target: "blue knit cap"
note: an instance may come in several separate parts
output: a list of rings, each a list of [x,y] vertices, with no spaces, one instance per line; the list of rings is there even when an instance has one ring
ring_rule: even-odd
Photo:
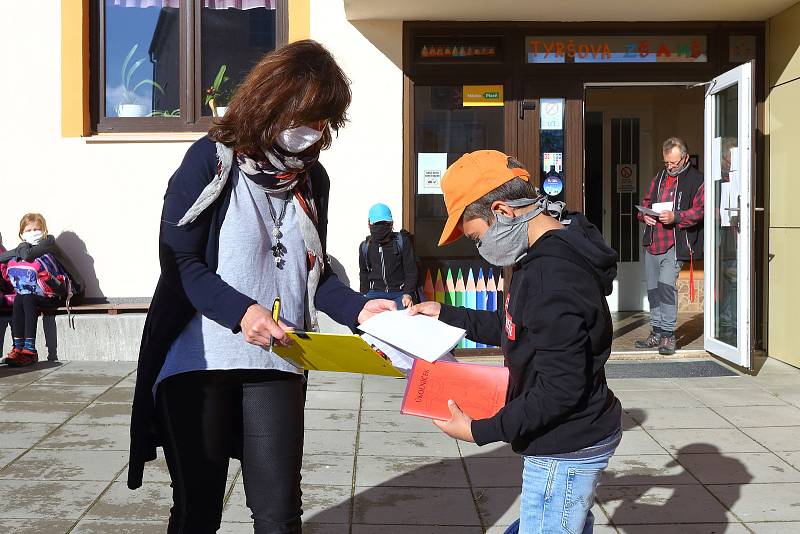
[[[369,223],[374,224],[378,222],[392,222],[393,220],[392,214],[390,209],[386,204],[379,203],[372,206],[369,211]]]

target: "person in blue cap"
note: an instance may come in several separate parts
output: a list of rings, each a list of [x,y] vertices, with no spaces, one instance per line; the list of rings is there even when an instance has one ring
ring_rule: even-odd
[[[406,231],[393,232],[393,217],[390,209],[386,204],[378,203],[370,208],[368,218],[370,234],[359,246],[360,292],[370,299],[378,298],[395,300],[399,309],[411,306],[415,300],[417,284],[417,269],[415,256],[410,236]]]

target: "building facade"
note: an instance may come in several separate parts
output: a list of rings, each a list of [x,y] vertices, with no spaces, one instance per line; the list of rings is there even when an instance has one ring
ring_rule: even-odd
[[[211,125],[213,110],[206,98],[211,85],[218,107],[252,63],[266,51],[292,40],[314,38],[329,48],[353,82],[350,121],[321,159],[332,178],[329,251],[344,278],[357,288],[359,243],[367,233],[366,212],[375,201],[389,204],[399,224],[413,232],[425,284],[426,273],[472,271],[488,268],[465,242],[439,249],[434,245],[445,216],[436,182],[445,167],[466,151],[490,147],[516,155],[533,173],[535,181],[573,208],[585,212],[620,254],[620,276],[609,304],[616,310],[646,309],[635,206],[660,163],[660,141],[673,134],[685,137],[696,165],[712,176],[708,201],[713,259],[695,265],[700,302],[706,302],[708,340],[726,345],[716,352],[747,367],[753,349],[800,367],[791,339],[791,304],[800,297],[800,283],[792,276],[800,256],[791,246],[800,236],[800,216],[791,207],[800,188],[793,179],[791,155],[800,135],[796,98],[800,93],[800,5],[791,0],[736,1],[715,5],[610,2],[589,6],[513,2],[326,0],[64,0],[60,2],[8,5],[3,32],[7,127],[0,132],[6,150],[0,230],[4,246],[15,246],[19,216],[38,210],[88,280],[87,297],[98,300],[147,299],[158,277],[157,240],[161,202],[166,183],[189,145]],[[734,338],[720,340],[719,323],[732,313],[737,327]]]

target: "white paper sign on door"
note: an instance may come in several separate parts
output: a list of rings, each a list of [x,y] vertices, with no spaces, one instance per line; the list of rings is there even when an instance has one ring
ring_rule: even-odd
[[[542,98],[540,101],[540,130],[563,130],[564,99],[554,99]]]
[[[723,227],[727,227],[731,226],[731,217],[732,213],[730,209],[734,207],[731,202],[731,182],[722,182],[720,185],[720,225]]]
[[[616,173],[617,193],[635,193],[637,190],[637,183],[638,179],[637,166],[636,164],[617,164],[616,169]]]
[[[721,180],[721,155],[722,137],[715,137],[712,141],[711,167],[712,180],[717,181]]]
[[[447,153],[418,153],[418,183],[417,194],[442,194],[440,184],[443,176],[447,168]]]

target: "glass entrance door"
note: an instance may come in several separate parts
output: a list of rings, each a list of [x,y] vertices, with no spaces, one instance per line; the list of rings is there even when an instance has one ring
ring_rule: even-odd
[[[752,338],[752,222],[753,218],[752,189],[752,120],[754,101],[752,82],[752,63],[746,63],[711,80],[705,100],[705,308],[705,324],[704,345],[706,350],[742,367],[750,368],[753,345]]]

